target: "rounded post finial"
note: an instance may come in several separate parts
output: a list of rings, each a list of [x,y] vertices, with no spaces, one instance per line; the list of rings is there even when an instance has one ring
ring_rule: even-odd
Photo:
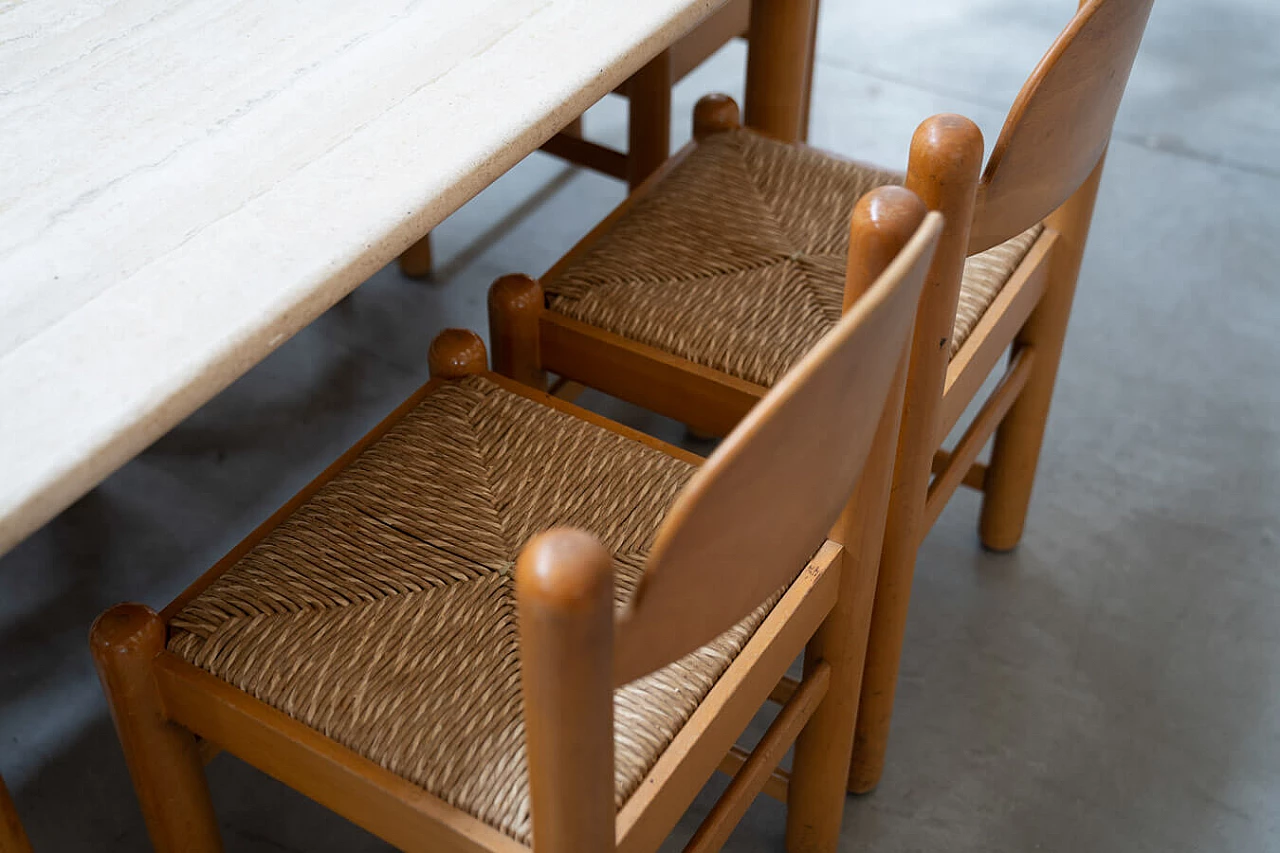
[[[540,390],[546,390],[546,374],[541,370],[540,331],[539,325],[545,302],[543,290],[538,281],[524,274],[509,274],[498,279],[491,285],[488,295],[488,304],[490,339],[493,347],[493,371]]]
[[[850,236],[846,282],[843,308],[847,311],[853,304],[877,279],[902,250],[920,226],[929,211],[918,195],[904,187],[891,185],[877,188],[863,195],[854,207],[850,223]]]
[[[521,602],[537,602],[538,606],[574,610],[584,607],[594,607],[603,596],[610,601],[612,597],[612,555],[592,534],[573,528],[556,528],[535,536],[522,549],[516,568],[516,585]]]
[[[488,305],[491,312],[497,310],[507,312],[536,312],[542,310],[544,297],[542,289],[538,281],[527,275],[515,273],[502,276],[495,280],[490,287],[488,295]]]
[[[121,603],[112,607],[98,616],[90,630],[90,645],[96,657],[127,655],[131,657],[138,654],[153,655],[165,645],[165,626],[157,613],[150,607],[135,603]]]
[[[981,131],[972,120],[957,114],[938,114],[925,119],[916,129],[911,140],[907,187],[919,194],[930,210],[942,208],[941,195],[962,187],[970,196],[976,186],[983,162],[984,144]],[[940,196],[937,201],[930,194]]]
[[[696,102],[693,120],[693,133],[695,140],[702,141],[714,134],[738,129],[741,125],[741,113],[737,104],[728,94],[707,94]]]
[[[450,328],[440,332],[432,342],[429,350],[428,359],[430,373],[433,378],[448,379],[458,379],[468,375],[483,372],[487,369],[487,353],[482,339],[474,332],[464,329]]]

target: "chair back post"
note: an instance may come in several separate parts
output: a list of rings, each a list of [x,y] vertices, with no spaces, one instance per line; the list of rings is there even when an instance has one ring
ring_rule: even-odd
[[[898,367],[857,488],[828,537],[843,545],[846,553],[860,566],[878,567],[907,379],[908,361],[912,341],[909,337],[898,356]],[[849,254],[847,264],[844,310],[848,311],[900,253],[927,213],[927,207],[916,194],[902,187],[886,186],[872,191],[859,200],[851,219]]]
[[[941,402],[964,269],[977,185],[984,147],[981,132],[969,118],[952,114],[939,114],[924,120],[913,135],[905,186],[917,194],[930,210],[941,212],[946,224],[930,269],[921,300],[911,352],[904,409],[904,431],[899,451],[920,456],[924,461],[899,459],[898,485],[910,487],[908,494],[924,495],[941,411]]]
[[[1039,221],[1064,204],[1095,169],[1109,141],[1115,119],[1154,0],[1082,0],[1077,13],[1048,50],[1019,93],[996,142],[980,184],[968,253],[977,253],[1009,239]]]
[[[880,553],[880,565],[858,711],[856,739],[859,744],[849,771],[849,790],[863,793],[876,785],[883,763],[883,745],[892,713],[893,695],[916,557],[923,524],[925,501],[941,411],[941,402],[977,184],[983,155],[981,131],[965,117],[943,114],[926,119],[913,135],[906,184],[932,210],[941,212],[946,223],[925,282],[909,356],[905,392]],[[874,683],[876,690],[864,689]]]
[[[694,476],[673,505],[656,536],[644,574],[618,627],[615,680],[623,684],[697,649],[736,624],[792,578],[818,548],[854,492],[892,386],[901,351],[910,336],[921,287],[942,225],[940,216],[929,213],[876,283],[747,415]]]
[[[613,668],[613,571],[610,553],[588,533],[570,529],[553,529],[534,538],[522,549],[515,572],[521,656],[521,675],[532,815],[533,849],[545,853],[596,853],[614,849],[616,810],[614,801]]]
[[[860,683],[864,664],[907,373],[909,336],[896,354],[896,371],[857,487],[828,537],[844,545],[836,604],[805,648],[804,675],[807,680],[822,662],[831,667],[828,692],[796,740],[788,798],[787,849],[836,849],[838,842],[845,786],[853,744]],[[844,309],[848,311],[901,251],[928,212],[919,197],[904,188],[888,186],[866,194],[856,206],[851,220]]]

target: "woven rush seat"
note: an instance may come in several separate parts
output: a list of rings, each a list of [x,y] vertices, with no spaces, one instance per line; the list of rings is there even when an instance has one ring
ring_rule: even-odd
[[[586,529],[614,553],[617,605],[635,589],[659,521],[695,468],[680,459],[516,394],[480,376],[444,383],[177,613],[170,623],[168,650],[522,842],[530,843],[530,821],[513,564],[521,547],[533,534],[560,524]],[[615,691],[615,802],[624,804],[772,607],[772,600],[712,643],[659,671]]]
[[[901,183],[902,176],[765,138],[744,129],[710,135],[617,221],[574,262],[541,282],[552,311],[756,384],[770,386],[834,325],[841,315],[848,243],[848,213],[863,194],[878,186]],[[1040,225],[967,260],[951,344],[952,354],[958,351],[1042,230]]]

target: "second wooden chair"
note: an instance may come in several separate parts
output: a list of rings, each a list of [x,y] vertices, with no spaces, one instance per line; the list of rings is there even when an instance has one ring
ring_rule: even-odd
[[[1111,129],[1153,0],[1086,0],[1020,91],[985,167],[981,131],[967,118],[946,114],[927,119],[914,134],[905,176],[742,129],[736,105],[724,95],[704,98],[695,111],[695,143],[685,148],[539,281],[514,275],[496,282],[489,297],[496,370],[538,385],[547,371],[680,420],[699,432],[721,436],[730,430],[839,318],[844,252],[843,210],[870,187],[903,183],[947,219],[918,316],[860,716],[850,788],[865,792],[877,783],[882,769],[916,554],[922,537],[961,484],[983,491],[981,539],[990,549],[1010,550],[1021,538],[1080,263]],[[939,448],[1007,350],[1009,367],[952,450]],[[977,464],[979,452],[994,434],[990,465]]]

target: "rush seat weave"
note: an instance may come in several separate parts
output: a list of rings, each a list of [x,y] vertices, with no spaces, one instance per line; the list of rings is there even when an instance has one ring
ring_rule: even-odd
[[[592,531],[614,554],[619,607],[635,587],[659,521],[694,469],[682,460],[516,394],[480,376],[443,384],[180,611],[170,623],[169,650],[526,844],[530,823],[513,567],[520,548],[532,535],[559,524]],[[616,803],[624,804],[772,607],[771,601],[714,643],[615,692]]]
[[[901,183],[901,176],[739,130],[708,137],[568,267],[542,282],[552,311],[754,383],[769,387],[836,323],[842,308],[850,212],[861,195],[878,186]],[[960,348],[1043,228],[1038,226],[967,261],[951,345],[953,354]]]

